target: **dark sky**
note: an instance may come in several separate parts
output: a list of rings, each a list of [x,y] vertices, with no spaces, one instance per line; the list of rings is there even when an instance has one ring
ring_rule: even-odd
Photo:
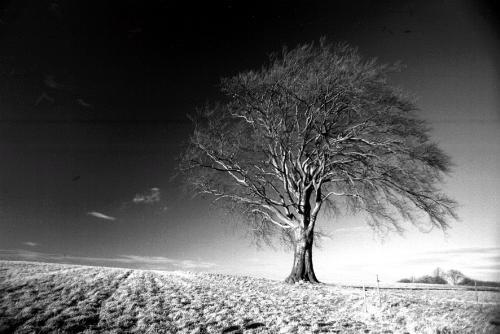
[[[435,137],[449,151],[457,165],[457,172],[449,181],[449,194],[464,204],[463,221],[448,247],[462,246],[472,220],[485,219],[484,230],[466,247],[497,246],[492,237],[498,236],[499,211],[493,207],[498,197],[499,106],[499,32],[496,1],[343,1],[305,2],[293,6],[285,2],[264,3],[232,1],[207,2],[203,5],[189,2],[151,1],[22,1],[3,1],[0,8],[0,249],[33,254],[58,254],[89,259],[102,258],[138,257],[179,264],[213,263],[215,269],[237,271],[236,263],[256,253],[230,227],[221,225],[218,212],[208,211],[206,203],[180,195],[175,181],[171,180],[177,156],[192,129],[185,115],[208,100],[213,101],[219,97],[217,88],[220,78],[262,66],[271,52],[279,51],[284,44],[292,47],[325,36],[331,41],[345,41],[360,48],[362,54],[387,62],[402,61],[408,68],[393,78],[395,82],[416,95],[424,117],[433,124]],[[359,222],[348,219],[338,224],[342,230],[352,223],[358,228]],[[288,267],[291,259],[266,252]],[[152,198],[152,188],[157,188],[161,196]],[[350,235],[342,251],[349,251]],[[475,177],[477,169],[484,178]]]

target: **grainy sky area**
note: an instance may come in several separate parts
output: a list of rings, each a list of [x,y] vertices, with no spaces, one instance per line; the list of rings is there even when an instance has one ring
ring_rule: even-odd
[[[381,242],[365,225],[362,217],[323,218],[319,226],[332,237],[323,240],[313,256],[318,278],[328,282],[374,280],[377,273],[385,283],[407,276],[431,273],[434,268],[457,269],[476,279],[500,280],[500,87],[498,6],[495,1],[345,1],[304,2],[296,7],[282,2],[259,4],[254,2],[220,1],[200,6],[194,3],[161,1],[101,1],[28,0],[1,2],[0,16],[0,258],[24,259],[148,268],[213,271],[284,279],[290,271],[293,255],[281,249],[256,249],[245,236],[245,229],[223,222],[222,214],[200,199],[182,195],[174,178],[176,159],[193,128],[185,115],[207,101],[217,101],[219,78],[264,65],[270,52],[278,51],[285,44],[291,47],[326,36],[331,41],[345,41],[357,47],[363,55],[385,62],[401,61],[407,68],[393,77],[393,83],[414,94],[422,116],[430,122],[434,139],[450,154],[456,166],[443,188],[460,203],[460,219],[446,234],[436,230],[424,235],[409,226],[405,236],[390,235]]]

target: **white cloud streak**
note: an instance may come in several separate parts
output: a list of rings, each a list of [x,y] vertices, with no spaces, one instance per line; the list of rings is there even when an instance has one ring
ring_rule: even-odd
[[[151,204],[159,202],[161,198],[160,189],[155,187],[150,189],[149,190],[148,192],[136,194],[132,201],[133,203],[138,204]]]
[[[123,255],[115,257],[91,257],[44,253],[25,250],[0,250],[0,258],[11,260],[26,260],[52,262],[94,265],[123,266],[138,269],[178,270],[179,268],[184,270],[205,269],[213,268],[217,266],[215,263],[196,260],[180,259],[175,259],[166,257],[158,256]]]
[[[352,233],[367,232],[371,231],[371,228],[367,226],[356,226],[358,227],[353,227],[339,228],[334,230],[333,232],[336,233]]]
[[[28,246],[33,247],[38,246],[38,243],[30,241],[27,241],[23,242],[23,244]]]
[[[185,269],[196,269],[194,268],[205,269],[212,268],[216,266],[214,263],[209,262],[205,262],[189,260],[184,260],[173,264],[176,266]]]
[[[411,276],[420,276],[432,273],[435,268],[439,267],[444,270],[455,269],[474,279],[500,281],[500,248],[457,248],[441,250],[434,250],[422,252],[412,252],[408,250],[399,252],[395,252],[389,249],[382,252],[374,252],[368,255],[360,256],[346,256],[342,258],[336,259],[334,268],[325,268],[332,271],[332,275],[338,271],[349,272],[353,273],[358,272],[363,275],[371,275],[380,274],[393,280]]]
[[[117,219],[116,218],[99,212],[93,211],[87,213],[88,215],[101,219],[113,221]]]
[[[163,265],[167,264],[171,265],[185,269],[206,268],[211,268],[217,265],[213,264],[215,263],[201,261],[187,260],[181,260],[164,257],[158,256],[149,256],[127,255],[123,255],[119,258],[126,262],[135,263],[142,263],[152,265]]]

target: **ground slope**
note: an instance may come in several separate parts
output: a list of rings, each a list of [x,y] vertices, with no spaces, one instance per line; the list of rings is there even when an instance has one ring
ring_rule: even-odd
[[[500,296],[498,292],[480,291],[478,297],[474,291],[445,290],[441,291],[382,289],[380,297],[374,289],[366,291],[366,299],[362,289],[330,286],[301,284],[289,285],[279,282],[256,278],[200,273],[146,271],[69,265],[0,261],[0,333],[50,333],[54,332],[77,333],[91,333],[109,332],[118,333],[353,333],[495,333],[499,329],[493,317],[499,308]]]

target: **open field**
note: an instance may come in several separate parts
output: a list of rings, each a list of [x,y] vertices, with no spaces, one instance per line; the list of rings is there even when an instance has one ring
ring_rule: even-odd
[[[149,271],[39,263],[0,261],[0,333],[97,333],[101,332],[126,333],[407,333],[497,333],[500,328],[500,320],[496,317],[500,307],[500,293],[496,291],[480,291],[478,304],[475,291],[453,290],[423,290],[381,289],[381,306],[375,288],[366,291],[366,301],[361,288],[301,284],[289,285],[275,281],[245,277],[202,273]]]

